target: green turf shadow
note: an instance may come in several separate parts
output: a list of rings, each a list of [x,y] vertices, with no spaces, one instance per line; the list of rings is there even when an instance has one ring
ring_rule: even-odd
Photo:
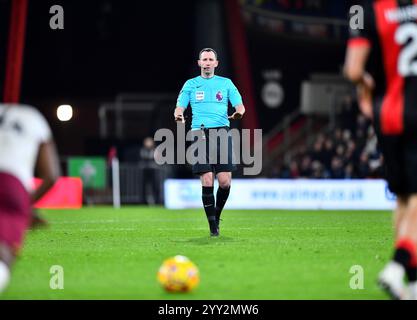
[[[233,238],[224,236],[214,237],[207,236],[205,237],[193,238],[186,240],[186,242],[190,242],[199,245],[209,245],[214,243],[229,242],[235,242],[237,241]]]

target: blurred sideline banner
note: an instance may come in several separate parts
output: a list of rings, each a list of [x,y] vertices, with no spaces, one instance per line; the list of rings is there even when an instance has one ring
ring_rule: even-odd
[[[54,186],[50,189],[48,193],[35,204],[35,208],[52,209],[80,209],[82,206],[82,194],[83,190],[81,178],[67,177],[62,177],[57,180]],[[34,183],[35,189],[39,186],[42,180],[34,178]]]
[[[295,180],[273,179],[233,179],[230,195],[225,208],[234,209],[317,209],[335,210],[339,209],[362,210],[389,210],[395,207],[395,196],[388,189],[386,182],[382,180],[322,180],[300,179]],[[199,180],[183,180],[167,179],[164,184],[165,200],[165,207],[171,209],[202,208],[201,191],[201,185]],[[218,189],[216,182],[214,192]]]
[[[68,160],[68,175],[71,177],[80,177],[82,180],[84,188],[103,189],[106,187],[106,159],[103,157],[70,157]]]

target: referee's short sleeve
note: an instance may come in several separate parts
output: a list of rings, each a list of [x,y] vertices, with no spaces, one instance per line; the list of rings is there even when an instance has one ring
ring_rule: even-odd
[[[189,81],[187,81],[183,86],[178,96],[177,102],[176,105],[178,107],[187,108],[190,101],[191,87],[189,84]]]
[[[243,103],[242,98],[238,90],[231,80],[228,80],[229,100],[233,107],[244,104]]]

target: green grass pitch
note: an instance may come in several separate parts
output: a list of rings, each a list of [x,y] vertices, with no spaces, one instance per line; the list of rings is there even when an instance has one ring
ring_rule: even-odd
[[[387,299],[375,283],[377,274],[391,256],[392,238],[391,212],[374,211],[297,211],[275,210],[224,210],[220,238],[210,238],[205,215],[202,209],[184,210],[169,210],[158,207],[127,207],[117,210],[107,207],[97,207],[63,211],[46,210],[42,211],[50,223],[49,228],[29,232],[19,259],[14,268],[10,285],[1,299],[269,299]],[[156,280],[156,272],[164,259],[179,254],[187,256],[200,268],[201,284],[191,293],[175,294],[165,293]],[[64,290],[50,290],[50,269],[54,264],[64,267]],[[351,278],[356,275],[350,272],[353,265],[359,265],[363,268],[364,288],[353,290],[350,286]]]

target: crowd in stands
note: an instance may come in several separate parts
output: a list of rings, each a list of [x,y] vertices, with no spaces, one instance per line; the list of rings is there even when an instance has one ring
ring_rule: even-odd
[[[329,132],[319,132],[310,144],[305,143],[287,154],[283,163],[276,167],[272,173],[272,177],[285,179],[300,178],[331,179],[379,178],[383,176],[383,157],[378,149],[377,140],[374,130],[369,121],[361,114],[355,113],[356,121],[351,121],[348,114],[342,114],[337,128]]]

